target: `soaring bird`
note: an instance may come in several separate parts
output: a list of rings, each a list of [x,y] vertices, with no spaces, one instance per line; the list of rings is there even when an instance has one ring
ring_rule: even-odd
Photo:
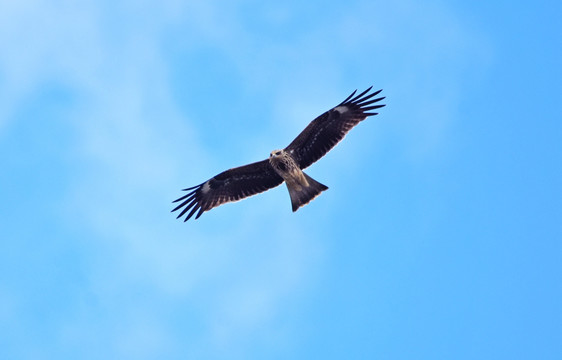
[[[312,200],[328,187],[311,178],[303,170],[322,157],[344,138],[347,133],[356,125],[368,117],[379,114],[371,111],[386,106],[382,104],[375,104],[386,97],[373,98],[380,93],[382,89],[369,94],[372,87],[355,96],[357,90],[347,97],[343,102],[314,119],[285,149],[272,151],[268,159],[227,170],[196,186],[184,189],[188,193],[172,202],[181,202],[172,212],[182,209],[177,218],[181,217],[189,211],[184,221],[188,220],[197,212],[195,219],[199,218],[202,213],[225,203],[239,200],[265,191],[275,187],[285,182],[287,186],[291,200],[293,213]]]

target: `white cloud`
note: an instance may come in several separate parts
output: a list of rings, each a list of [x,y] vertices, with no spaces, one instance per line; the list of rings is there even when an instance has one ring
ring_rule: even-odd
[[[24,1],[0,5],[0,62],[4,84],[0,88],[0,127],[10,119],[24,97],[50,80],[65,84],[83,95],[69,114],[78,145],[72,150],[77,168],[65,201],[67,219],[89,235],[80,240],[93,252],[88,259],[88,286],[83,303],[69,305],[69,317],[60,332],[61,341],[97,348],[107,346],[107,351],[128,356],[158,354],[162,349],[178,347],[184,341],[174,332],[187,330],[169,325],[170,312],[182,312],[187,305],[202,310],[202,336],[186,342],[202,351],[206,346],[243,349],[257,336],[269,333],[263,329],[283,315],[283,303],[297,297],[310,279],[311,269],[320,265],[323,246],[313,238],[316,233],[290,215],[286,190],[261,195],[259,203],[254,199],[216,210],[195,223],[179,224],[169,212],[172,200],[185,179],[210,175],[208,148],[199,143],[195,127],[173,101],[169,70],[161,45],[169,30],[186,32],[186,49],[196,40],[219,48],[248,82],[245,87],[257,92],[270,88],[268,96],[274,96],[276,126],[289,141],[317,112],[327,109],[324,98],[345,97],[352,88],[378,82],[399,90],[387,90],[389,103],[404,110],[394,110],[395,126],[410,130],[410,138],[422,137],[411,152],[438,145],[449,117],[454,113],[459,90],[458,75],[468,49],[456,44],[466,44],[467,33],[451,13],[432,7],[433,16],[420,23],[418,12],[403,11],[401,3],[380,8],[373,5],[351,5],[343,17],[321,21],[295,42],[266,44],[242,24],[237,6],[200,1],[185,5],[178,1],[139,2],[131,1],[122,3]],[[423,82],[441,70],[442,57],[449,55],[452,65],[441,88],[428,88]],[[291,11],[285,9],[280,16],[265,11],[278,25],[291,21]],[[243,223],[235,223],[229,213],[245,213]],[[403,46],[413,46],[420,61],[407,59],[412,49]],[[105,333],[97,343],[90,338],[98,332]],[[383,59],[391,52],[397,64]],[[215,214],[213,223],[204,219]],[[407,1],[407,9],[417,7]],[[266,140],[278,137],[272,132]],[[443,35],[442,27],[452,30]],[[403,20],[393,24],[391,18]],[[224,221],[218,230],[217,221]]]
[[[75,5],[71,3],[55,5],[48,1],[27,1],[3,2],[0,6],[0,76],[1,81],[0,92],[0,127],[4,126],[14,115],[15,111],[25,97],[38,90],[40,86],[50,81],[56,81],[67,85],[82,81],[81,77],[85,75],[91,77],[93,68],[99,60],[99,41],[95,27],[97,20],[91,4],[84,2]]]
[[[192,169],[205,169],[206,149],[197,144],[197,135],[171,100],[167,69],[162,57],[160,43],[166,24],[177,20],[177,13],[170,11],[147,11],[135,19],[134,2],[114,6],[120,13],[108,15],[106,8],[114,5],[90,3],[83,8],[66,3],[35,2],[29,5],[34,11],[13,11],[19,14],[4,34],[37,23],[25,37],[27,43],[15,45],[2,64],[10,75],[9,84],[22,84],[21,89],[8,88],[12,97],[6,101],[15,109],[26,95],[50,81],[63,83],[83,95],[69,113],[69,120],[77,137],[76,148],[70,150],[78,169],[71,176],[75,180],[65,199],[66,217],[88,235],[82,241],[92,252],[87,260],[89,285],[84,296],[92,300],[70,305],[68,319],[59,331],[61,344],[74,345],[77,353],[86,349],[94,354],[149,357],[186,340],[176,338],[167,321],[168,311],[182,312],[185,305],[199,306],[208,301],[212,304],[202,316],[207,328],[207,339],[186,341],[204,345],[217,342],[217,327],[222,328],[218,337],[232,347],[243,338],[255,336],[257,330],[274,319],[284,298],[290,297],[295,288],[301,286],[307,262],[303,255],[311,252],[306,242],[285,241],[299,228],[260,240],[280,251],[265,251],[267,257],[244,263],[265,228],[259,227],[252,243],[243,242],[248,228],[276,214],[248,208],[247,225],[212,236],[207,236],[209,224],[180,224],[169,212],[172,198],[178,195],[179,187],[189,185],[181,182]],[[225,283],[220,279],[226,276],[232,279],[232,285],[205,290],[205,282]],[[126,13],[128,26],[111,31],[106,29]],[[249,276],[266,270],[270,276],[261,277]],[[104,334],[95,341],[91,337],[99,333]],[[213,27],[205,28],[212,37]]]

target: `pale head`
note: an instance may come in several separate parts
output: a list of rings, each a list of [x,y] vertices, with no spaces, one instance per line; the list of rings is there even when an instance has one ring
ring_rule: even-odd
[[[270,153],[270,157],[276,157],[281,156],[281,155],[283,152],[283,150],[275,150]]]

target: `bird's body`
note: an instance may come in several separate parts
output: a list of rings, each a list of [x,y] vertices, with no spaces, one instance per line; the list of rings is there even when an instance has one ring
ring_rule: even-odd
[[[286,184],[291,198],[293,212],[295,211],[300,207],[308,203],[323,191],[329,189],[324,185],[319,183],[307,175],[300,169],[295,160],[291,155],[291,153],[284,150],[275,150],[270,154],[269,162],[278,175],[282,177]]]
[[[303,170],[328,152],[346,135],[349,130],[367,117],[378,114],[368,112],[386,105],[371,105],[385,98],[370,99],[383,90],[366,95],[371,88],[354,97],[355,91],[340,104],[316,118],[285,149],[272,151],[269,159],[225,171],[199,185],[183,190],[192,191],[173,202],[182,202],[172,212],[184,207],[177,218],[182,216],[191,209],[184,221],[188,221],[197,211],[196,220],[204,212],[224,203],[238,200],[267,190],[285,182],[289,191],[293,211],[306,204],[328,188],[305,174]]]
[[[271,165],[278,175],[281,176],[286,183],[300,190],[301,187],[308,187],[309,185],[303,172],[296,163],[289,153],[283,150],[277,150],[271,153],[269,161]]]

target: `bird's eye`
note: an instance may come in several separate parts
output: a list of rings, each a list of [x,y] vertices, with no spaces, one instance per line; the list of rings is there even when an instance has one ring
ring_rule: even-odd
[[[276,155],[280,155],[281,153],[279,150],[277,153],[276,151]]]

